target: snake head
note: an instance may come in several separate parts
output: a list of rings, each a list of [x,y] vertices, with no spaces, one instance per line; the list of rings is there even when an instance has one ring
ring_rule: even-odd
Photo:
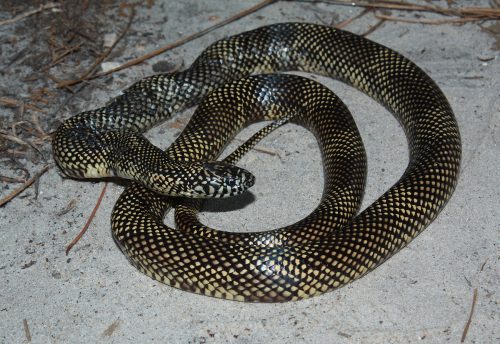
[[[255,184],[255,176],[246,170],[235,166],[215,161],[198,163],[200,168],[199,172],[194,178],[194,185],[192,186],[193,194],[191,197],[198,198],[222,198],[234,196],[241,194]]]

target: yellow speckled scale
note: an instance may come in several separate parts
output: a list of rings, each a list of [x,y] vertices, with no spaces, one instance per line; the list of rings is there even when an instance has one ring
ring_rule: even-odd
[[[345,285],[377,267],[418,235],[437,215],[451,196],[457,181],[461,155],[460,135],[453,113],[443,93],[427,75],[410,61],[392,50],[359,36],[329,27],[302,23],[284,23],[267,26],[223,39],[209,46],[187,70],[173,74],[152,76],[139,81],[104,107],[76,115],[64,123],[54,137],[54,157],[65,173],[79,178],[116,175],[135,180],[119,198],[112,215],[112,232],[118,245],[134,266],[152,278],[177,288],[214,297],[243,301],[277,302],[307,298]],[[244,148],[225,163],[213,161],[238,131],[253,120],[282,120],[290,110],[293,114],[289,119],[310,129],[316,136],[322,152],[325,172],[325,184],[322,202],[307,218],[284,228],[256,233],[226,233],[206,227],[196,219],[198,200],[178,202],[171,196],[206,197],[224,197],[241,193],[254,183],[251,173],[231,165],[245,152]],[[270,75],[249,77],[249,74],[290,70],[305,71],[337,78],[357,88],[385,105],[399,120],[407,135],[410,148],[409,164],[398,182],[367,208],[356,216],[365,180],[365,156],[357,130],[342,103],[323,86],[296,76]],[[143,131],[174,113],[198,103],[209,93],[182,134],[165,153],[140,136]],[[176,216],[179,230],[163,225],[164,212],[175,204],[179,207]]]

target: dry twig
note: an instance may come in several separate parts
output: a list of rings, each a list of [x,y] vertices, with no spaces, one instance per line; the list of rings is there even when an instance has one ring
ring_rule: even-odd
[[[108,183],[106,182],[105,182],[100,195],[94,208],[89,217],[87,221],[81,230],[77,235],[70,243],[66,248],[66,255],[68,255],[73,246],[81,239],[89,227],[91,223],[94,218],[97,211],[100,205],[106,191]]]
[[[381,20],[395,21],[409,23],[427,24],[431,25],[454,24],[462,24],[464,23],[478,21],[478,18],[461,18],[439,19],[413,19],[383,15],[378,15],[378,14],[374,16]]]
[[[18,144],[27,146],[31,147],[33,146],[29,143],[16,136],[12,135],[5,131],[1,130],[0,131],[0,136],[4,139]]]
[[[32,339],[29,327],[27,320],[28,319],[23,319],[23,326],[27,342],[30,343],[31,343]]]
[[[8,149],[4,151],[0,150],[0,157],[15,158],[21,159],[22,158],[26,158],[27,160],[27,152],[25,151],[18,150],[12,149]]]
[[[1,21],[0,22],[0,26],[2,25],[9,24],[13,23],[28,17],[32,15],[36,14],[45,10],[52,9],[59,7],[60,6],[56,3],[49,3],[41,5],[40,5],[38,9],[31,10],[23,13],[13,18]]]
[[[23,183],[26,181],[18,178],[14,178],[2,175],[0,175],[0,181],[8,183]]]
[[[363,37],[367,36],[372,33],[380,27],[385,21],[385,19],[380,19],[376,24],[372,26],[366,31],[362,34]]]
[[[480,268],[480,271],[483,271],[484,268],[489,259],[488,257],[483,263]]]
[[[336,28],[340,29],[345,27],[351,23],[355,20],[360,18],[365,15],[371,11],[371,9],[364,9],[364,10],[355,16],[354,16],[343,21],[335,25],[335,29]]]
[[[46,71],[50,69],[61,62],[63,58],[77,51],[83,46],[82,42],[79,43],[73,46],[68,47],[61,52],[57,53],[58,54],[53,53],[52,60],[52,62],[47,66],[43,68],[43,71]]]
[[[256,5],[238,13],[218,23],[196,33],[185,37],[171,44],[169,44],[119,66],[110,70],[93,75],[89,75],[84,78],[78,78],[80,79],[66,81],[63,86],[68,86],[77,84],[83,81],[88,80],[108,75],[127,68],[141,63],[151,58],[198,38],[203,36],[212,31],[259,10],[277,1],[278,0],[264,0]]]
[[[24,108],[43,113],[46,113],[46,111],[35,106],[30,104],[26,104],[21,101],[16,100],[16,99],[5,97],[0,97],[0,104],[1,104],[8,107],[24,107]]]
[[[461,339],[461,342],[462,344],[465,340],[471,323],[473,314],[474,312],[475,305],[477,301],[477,288],[475,288],[473,294],[473,298],[471,307],[468,319],[464,328]]]
[[[251,149],[251,150],[259,152],[273,156],[277,156],[280,157],[278,153],[275,150],[267,148],[260,146],[253,146]],[[243,143],[245,143],[249,140],[244,140],[239,138],[235,138],[236,141],[239,141]]]
[[[22,139],[14,135],[12,135],[7,132],[0,130],[0,136],[5,139],[16,143],[22,145],[27,146],[33,149],[43,158],[44,158],[44,156],[41,150],[34,144],[28,141]]]
[[[66,214],[72,210],[76,207],[77,201],[76,199],[72,199],[62,210],[56,213],[57,216],[61,216]]]
[[[31,117],[32,123],[34,124],[36,133],[34,135],[38,137],[39,138],[44,139],[49,135],[42,129],[41,124],[37,115],[33,113]]]
[[[322,2],[337,5],[365,7],[365,8],[394,10],[411,11],[431,12],[446,15],[462,17],[476,17],[476,20],[495,19],[500,19],[500,9],[496,8],[480,7],[445,8],[434,5],[423,5],[410,3],[403,1],[398,1],[388,0],[384,1],[342,0],[291,0],[289,1],[310,2]]]
[[[88,80],[95,70],[109,55],[119,42],[123,38],[130,28],[132,22],[135,15],[135,10],[133,6],[129,7],[130,11],[129,19],[125,28],[120,34],[111,46],[102,54],[99,57],[93,64],[82,76],[75,80],[69,80],[59,82],[57,86],[59,88],[65,88],[81,82],[85,80]]]
[[[116,330],[119,326],[121,321],[120,320],[119,318],[116,320],[103,331],[101,335],[103,337],[111,337],[112,335]]]
[[[23,184],[23,185],[12,192],[4,198],[0,200],[0,207],[4,206],[6,204],[30,186],[42,175],[48,170],[50,166],[48,164],[44,167],[32,177]]]

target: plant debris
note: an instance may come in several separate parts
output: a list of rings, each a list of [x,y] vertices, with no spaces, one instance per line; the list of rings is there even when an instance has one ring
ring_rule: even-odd
[[[65,252],[67,256],[68,255],[73,246],[81,239],[89,227],[93,220],[101,203],[106,191],[108,183],[106,182],[105,182],[95,206],[85,224],[83,227],[74,239],[68,245]]]

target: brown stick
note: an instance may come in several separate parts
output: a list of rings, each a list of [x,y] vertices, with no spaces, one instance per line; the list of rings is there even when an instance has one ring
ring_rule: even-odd
[[[119,318],[116,320],[103,331],[101,335],[103,337],[111,337],[112,335],[116,330],[119,326],[121,322]]]
[[[37,115],[36,114],[32,114],[31,117],[32,123],[34,124],[36,132],[38,133],[37,137],[44,139],[47,135],[47,133],[42,129],[41,124]]]
[[[62,210],[56,213],[57,216],[61,216],[66,214],[72,210],[76,207],[77,201],[76,199],[72,199]]]
[[[166,45],[162,47],[119,66],[110,70],[93,75],[89,75],[83,78],[63,82],[65,86],[74,85],[86,80],[89,80],[108,75],[127,68],[141,63],[151,58],[189,42],[205,35],[208,33],[225,25],[257,11],[277,1],[278,0],[265,0],[252,7],[242,11],[218,23],[198,32],[185,37],[171,44]]]
[[[95,206],[85,224],[81,230],[77,235],[70,243],[66,248],[66,254],[67,256],[69,252],[72,248],[83,236],[89,227],[93,220],[100,205],[106,191],[108,183],[106,182],[105,182],[99,197]]]
[[[471,307],[468,319],[464,328],[461,339],[461,343],[463,343],[465,340],[471,323],[473,314],[474,313],[475,305],[477,301],[477,288],[475,288],[473,294],[473,298]]]
[[[32,177],[28,180],[20,187],[12,192],[7,196],[4,198],[0,200],[0,207],[1,207],[5,205],[35,182],[36,180],[48,170],[50,166],[48,164],[44,167]]]
[[[24,183],[25,181],[21,179],[9,177],[8,176],[0,175],[0,181],[2,181],[8,183]]]
[[[7,140],[14,142],[18,144],[27,146],[33,149],[39,154],[43,157],[43,153],[41,151],[37,146],[32,143],[28,141],[23,140],[17,137],[18,136],[11,135],[1,130],[0,131],[0,136]]]
[[[366,31],[361,35],[364,37],[365,37],[372,33],[380,27],[385,21],[385,19],[380,19],[376,24],[372,26]]]
[[[355,20],[360,18],[365,15],[372,10],[370,9],[364,9],[363,11],[356,15],[341,22],[335,25],[335,29],[336,28],[340,29],[345,27],[351,23]]]
[[[462,17],[472,16],[492,17],[500,19],[500,9],[495,8],[481,7],[446,8],[430,5],[422,5],[414,4],[402,1],[379,1],[375,2],[371,1],[354,1],[350,0],[346,1],[338,0],[293,0],[291,1],[308,2],[319,2],[332,4],[336,5],[365,7],[375,9],[385,9],[409,11],[418,11],[439,13],[445,15],[450,15]]]
[[[0,27],[1,25],[10,24],[16,22],[32,15],[36,14],[45,10],[56,8],[59,6],[57,3],[46,3],[48,4],[40,5],[38,9],[31,10],[23,13],[13,18],[1,21],[0,22]]]
[[[0,136],[6,140],[8,140],[14,142],[18,144],[27,146],[31,146],[29,143],[21,139],[16,136],[10,134],[4,131],[0,130]]]
[[[429,19],[410,19],[398,17],[383,15],[375,15],[376,18],[383,20],[395,21],[409,23],[427,24],[431,25],[454,24],[460,24],[468,22],[481,21],[488,18],[477,17],[461,18],[443,19],[439,20],[439,19],[435,20]]]
[[[93,64],[79,79],[73,80],[67,81],[67,80],[59,82],[56,87],[61,88],[69,87],[84,80],[90,79],[88,78],[94,71],[104,60],[108,56],[129,30],[133,19],[135,15],[135,11],[133,6],[129,6],[131,13],[130,11],[129,19],[125,28],[111,46],[102,54],[99,57]]]
[[[275,151],[271,149],[259,146],[255,146],[251,148],[251,150],[259,152],[273,156],[279,156],[278,152]],[[235,140],[245,143],[248,140],[244,140],[237,138]]]
[[[27,343],[31,343],[32,339],[28,323],[27,319],[23,319],[23,325],[26,338],[27,342]]]
[[[43,113],[45,113],[48,111],[39,108],[33,105],[27,104],[25,104],[21,101],[16,100],[16,99],[4,97],[0,97],[0,104],[11,107],[23,106],[28,109]]]

